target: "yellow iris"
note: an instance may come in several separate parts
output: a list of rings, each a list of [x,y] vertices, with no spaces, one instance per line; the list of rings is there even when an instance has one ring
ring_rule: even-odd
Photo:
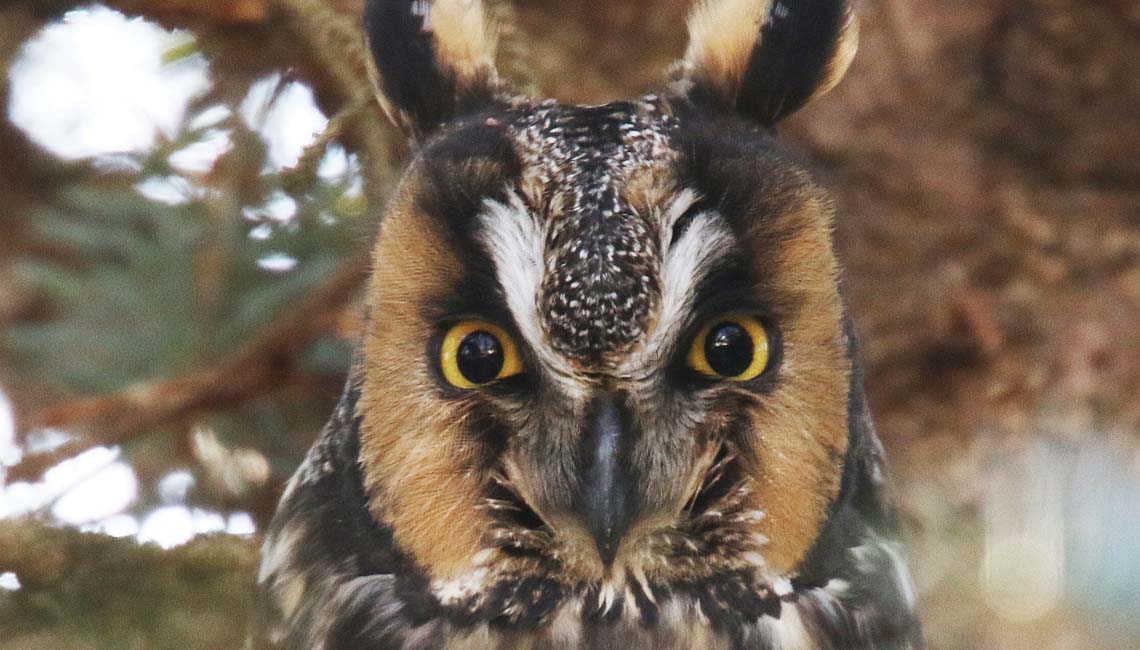
[[[445,379],[453,386],[465,389],[477,388],[497,380],[519,374],[523,371],[522,361],[512,337],[502,328],[490,322],[479,320],[466,320],[455,324],[446,332],[440,348],[440,368]]]
[[[690,367],[706,376],[740,382],[748,381],[757,377],[767,368],[770,355],[768,334],[763,324],[754,316],[746,314],[729,314],[709,320],[698,332],[685,359]]]

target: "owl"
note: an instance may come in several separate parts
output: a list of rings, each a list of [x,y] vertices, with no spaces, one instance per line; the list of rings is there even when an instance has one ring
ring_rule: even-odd
[[[867,408],[831,237],[833,206],[825,192],[775,139],[775,124],[840,81],[854,54],[858,26],[850,3],[840,0],[705,0],[691,11],[688,50],[656,94],[602,105],[570,105],[518,96],[496,72],[494,31],[476,0],[369,0],[364,19],[378,97],[386,113],[416,142],[415,154],[382,217],[367,294],[368,320],[339,406],[287,487],[264,544],[259,575],[257,645],[292,650],[639,650],[916,649],[922,647],[913,588],[897,542],[881,447]]]

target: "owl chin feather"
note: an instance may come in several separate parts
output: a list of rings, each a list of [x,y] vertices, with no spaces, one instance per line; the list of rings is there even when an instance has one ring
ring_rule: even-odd
[[[831,236],[835,210],[826,193],[774,137],[773,124],[838,83],[853,55],[858,23],[847,0],[702,0],[690,21],[691,46],[663,91],[630,101],[581,107],[515,96],[495,72],[493,31],[475,0],[368,0],[365,20],[378,96],[385,111],[420,146],[387,208],[375,246],[366,325],[341,402],[290,482],[266,536],[258,582],[257,648],[284,650],[550,649],[903,650],[923,647],[913,587],[899,548],[882,447],[869,414]]]

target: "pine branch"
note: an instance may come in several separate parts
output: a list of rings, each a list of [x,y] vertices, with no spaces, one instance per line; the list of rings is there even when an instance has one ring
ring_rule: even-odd
[[[284,181],[299,181],[312,174],[325,148],[336,139],[362,157],[368,203],[376,205],[385,197],[391,177],[392,152],[387,123],[372,96],[365,68],[367,56],[358,24],[359,5],[338,3],[335,7],[321,0],[247,0],[231,3],[204,2],[200,0],[107,0],[106,5],[130,15],[144,17],[169,27],[187,28],[200,35],[201,46],[225,62],[240,54],[242,70],[289,68],[315,88],[322,107],[335,116],[295,169],[285,173]],[[167,424],[181,421],[201,411],[241,404],[250,397],[297,379],[296,362],[301,350],[318,335],[331,329],[364,275],[364,262],[353,263],[239,352],[216,365],[170,379],[140,383],[117,392],[55,405],[30,415],[23,427],[27,431],[51,426],[77,432],[81,436],[49,452],[29,455],[7,472],[6,481],[38,479],[53,464],[97,445],[122,443]],[[46,22],[81,3],[64,0],[39,0],[26,6],[28,34],[35,22]]]
[[[298,191],[303,188],[311,186],[316,180],[319,166],[331,145],[342,138],[351,124],[362,117],[374,103],[371,92],[362,92],[331,117],[325,130],[311,143],[304,149],[297,163],[291,168],[283,171],[281,175],[282,187],[288,191]]]
[[[326,87],[335,94],[336,109],[343,120],[334,120],[329,127],[343,132],[343,141],[363,155],[365,176],[370,182],[365,185],[370,201],[376,204],[387,192],[389,182],[393,181],[392,160],[399,150],[391,147],[403,139],[391,137],[391,126],[373,97],[367,70],[369,54],[366,50],[357,13],[349,15],[335,9],[323,0],[273,0],[275,7],[286,17],[291,28],[300,38],[308,58],[322,70]],[[365,110],[356,110],[355,105],[362,101]],[[341,116],[339,111],[349,110],[349,114]]]
[[[29,417],[25,429],[58,428],[82,432],[81,436],[50,451],[29,455],[8,470],[7,482],[37,480],[48,469],[60,461],[97,446],[124,443],[168,423],[177,422],[205,410],[231,407],[259,394],[292,381],[299,374],[296,365],[301,351],[320,335],[336,330],[343,311],[348,308],[365,275],[367,266],[363,259],[350,263],[322,287],[315,290],[246,346],[230,357],[214,365],[171,379],[140,383],[118,392],[67,402],[47,408]]]

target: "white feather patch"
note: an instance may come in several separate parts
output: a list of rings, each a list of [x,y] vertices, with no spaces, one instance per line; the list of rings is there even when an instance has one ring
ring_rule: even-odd
[[[539,298],[544,276],[543,262],[545,231],[539,220],[527,207],[520,196],[511,191],[508,202],[504,203],[488,199],[484,203],[484,210],[480,217],[483,226],[481,242],[493,261],[497,278],[506,298],[507,305],[525,341],[543,363],[571,394],[577,394],[581,389],[576,381],[570,381],[575,374],[569,363],[548,344],[539,311]]]
[[[274,579],[276,575],[287,572],[292,568],[296,555],[296,547],[306,534],[305,526],[294,524],[285,527],[268,537],[263,545],[261,553],[261,562],[258,574],[258,582],[263,585],[269,580]]]
[[[666,252],[662,270],[662,292],[656,325],[641,348],[630,356],[621,369],[622,375],[634,378],[653,375],[652,370],[659,367],[662,359],[677,341],[694,306],[697,289],[719,259],[730,252],[736,239],[715,212],[703,212],[696,215],[677,241],[662,243]],[[663,240],[670,237],[677,219],[688,209],[697,198],[694,192],[687,190],[680,194],[662,220]]]
[[[773,647],[782,650],[817,650],[819,646],[814,642],[808,630],[802,620],[798,608],[794,605],[783,607],[779,618],[765,617],[760,624],[768,627],[769,635],[773,642]]]
[[[582,633],[582,603],[580,599],[572,599],[562,604],[553,618],[547,632],[550,639],[560,647],[572,648],[579,645]]]

